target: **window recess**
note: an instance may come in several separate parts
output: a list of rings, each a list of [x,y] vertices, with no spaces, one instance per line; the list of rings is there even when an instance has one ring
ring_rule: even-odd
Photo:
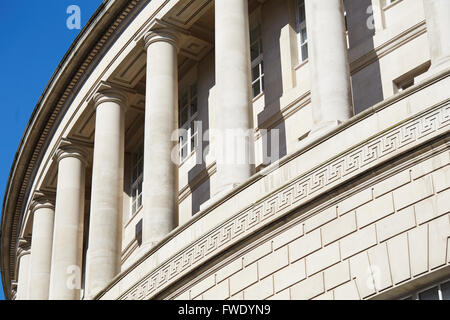
[[[264,61],[263,56],[262,33],[262,24],[261,20],[260,7],[254,11],[250,17],[250,45],[251,63],[252,85],[252,90],[254,98],[263,93],[264,89]]]
[[[198,106],[197,83],[195,82],[182,88],[180,92],[179,109],[179,126],[180,130],[179,143],[179,154],[180,162],[182,162],[198,147],[199,141],[198,142],[199,136],[198,129],[195,123],[198,117]]]
[[[296,0],[296,28],[299,46],[299,60],[302,62],[308,59],[308,39],[306,21],[306,17],[305,0]]]

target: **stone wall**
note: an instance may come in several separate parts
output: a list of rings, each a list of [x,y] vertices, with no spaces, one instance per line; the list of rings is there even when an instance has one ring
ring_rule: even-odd
[[[374,172],[363,185],[354,181],[349,189],[357,190],[343,200],[319,210],[312,209],[295,213],[294,218],[280,226],[265,231],[256,239],[220,264],[185,286],[169,298],[186,299],[360,299],[373,298],[389,290],[391,296],[398,297],[414,288],[419,288],[422,283],[419,279],[426,274],[437,273],[441,277],[450,277],[450,152],[448,143],[426,147],[411,157],[386,166],[382,169],[384,173]],[[332,198],[339,197],[333,193]]]
[[[445,199],[448,184],[450,105],[444,89],[450,80],[445,71],[404,91],[355,117],[344,126],[321,140],[302,147],[295,154],[286,157],[229,194],[223,200],[197,215],[187,223],[175,230],[157,246],[126,269],[96,298],[101,299],[150,299],[197,298],[217,284],[226,287],[221,293],[231,297],[244,292],[261,280],[273,279],[273,291],[269,296],[293,291],[287,288],[311,277],[330,277],[328,267],[348,267],[355,286],[362,282],[366,285],[372,271],[377,284],[381,276],[391,278],[390,286],[365,294],[363,287],[358,289],[363,298],[399,294],[408,285],[430,284],[428,276],[449,276],[447,265],[436,266],[434,258],[446,260],[447,239],[450,228]],[[387,267],[371,256],[382,257],[383,252],[392,255],[392,246],[404,245],[404,236],[410,242],[422,228],[435,228],[435,220],[423,219],[418,210],[428,201],[436,201],[432,214],[446,217],[447,225],[442,225],[445,249],[441,250],[433,243],[430,247],[429,272],[416,273],[413,266],[408,277],[395,269],[399,263]],[[280,290],[276,289],[276,273],[289,266],[304,268],[304,275]],[[265,261],[270,261],[270,252],[277,255],[284,252],[284,263],[263,275],[259,274]],[[355,276],[355,262],[366,257],[372,267],[361,267],[360,276]],[[233,285],[240,271],[251,281],[240,288]],[[230,265],[231,270],[228,276],[218,280],[216,273]],[[245,257],[254,253],[256,257],[252,262]],[[195,293],[194,286],[204,287],[207,287]],[[288,239],[278,245],[274,239]],[[244,274],[254,270],[253,278]],[[258,249],[266,251],[258,257]],[[437,236],[433,229],[429,236]],[[331,284],[327,289],[337,290]],[[390,261],[403,255],[397,254]]]

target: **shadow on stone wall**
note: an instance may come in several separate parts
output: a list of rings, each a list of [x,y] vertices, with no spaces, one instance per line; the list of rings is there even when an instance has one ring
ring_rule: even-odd
[[[262,10],[262,25],[263,43],[264,65],[264,95],[265,103],[264,110],[257,115],[257,126],[261,129],[269,131],[265,139],[266,143],[263,143],[263,161],[264,165],[268,165],[287,154],[286,141],[286,132],[285,123],[280,113],[281,109],[280,103],[280,99],[283,94],[280,40],[282,28],[289,23],[289,18],[284,1],[271,1],[264,4]],[[278,129],[278,148],[279,154],[278,156],[271,154],[272,146],[272,134],[271,129]],[[267,121],[274,116],[281,118],[280,122],[274,126],[272,124],[266,125]],[[261,152],[259,149],[255,152]]]
[[[347,20],[350,52],[356,48],[359,56],[369,53],[374,49],[373,37],[375,34],[375,29],[373,23],[372,4],[372,0],[344,0],[344,5],[347,10]],[[379,59],[358,72],[352,75],[352,87],[353,101],[355,114],[359,113],[381,101],[384,100],[380,67]]]
[[[215,85],[215,62],[214,64],[215,54],[213,50],[200,62],[198,71],[199,113],[198,121],[203,125],[201,130],[204,134],[203,139],[201,136],[199,142],[201,146],[195,154],[197,163],[188,173],[188,177],[189,185],[192,191],[192,202],[191,206],[192,214],[193,215],[200,211],[200,205],[211,198],[211,187],[210,178],[207,178],[204,182],[199,185],[197,183],[199,175],[206,173],[206,165],[204,155],[210,144],[208,132],[210,128],[209,117],[209,105],[210,91]]]

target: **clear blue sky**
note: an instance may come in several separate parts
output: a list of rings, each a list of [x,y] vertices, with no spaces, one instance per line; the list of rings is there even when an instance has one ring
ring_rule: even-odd
[[[0,60],[2,64],[0,71],[0,105],[1,109],[0,126],[1,147],[0,168],[0,198],[2,203],[10,169],[14,156],[31,114],[53,73],[66,52],[80,31],[76,29],[70,30],[66,27],[66,22],[70,15],[65,12],[70,5],[77,5],[81,10],[81,28],[85,25],[91,16],[103,0],[44,0],[10,1],[0,0]],[[0,300],[4,299],[0,280]]]

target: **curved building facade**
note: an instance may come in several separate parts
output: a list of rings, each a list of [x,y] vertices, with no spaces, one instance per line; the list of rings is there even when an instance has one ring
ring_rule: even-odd
[[[29,121],[12,166],[2,209],[0,262],[6,299],[38,299],[206,299],[450,299],[450,1],[446,0],[105,0],[79,35],[53,75]]]

